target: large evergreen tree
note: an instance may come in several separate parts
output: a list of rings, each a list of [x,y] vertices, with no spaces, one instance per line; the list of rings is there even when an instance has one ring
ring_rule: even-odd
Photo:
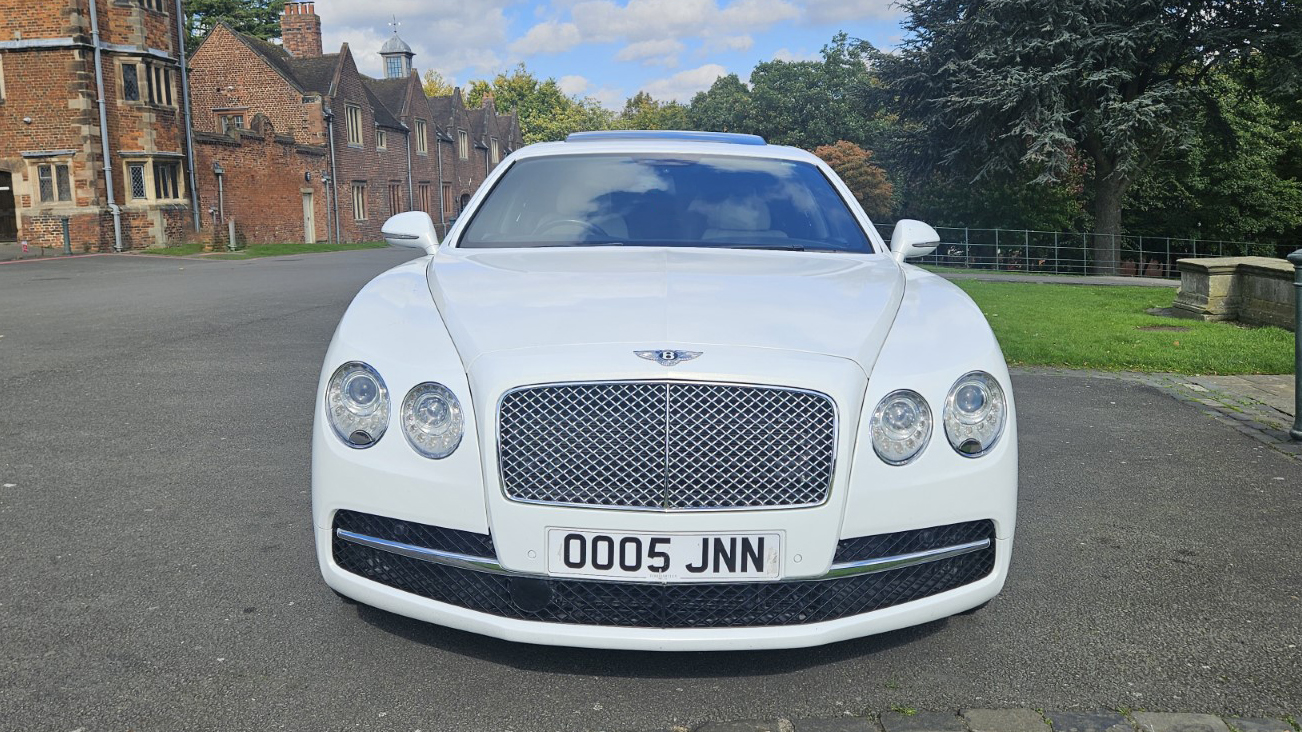
[[[224,21],[236,30],[261,39],[268,40],[280,37],[279,18],[286,0],[184,0],[183,5],[186,16],[186,48],[191,54],[219,21]]]
[[[1260,53],[1284,56],[1297,53],[1302,22],[1296,0],[1080,0],[1053,2],[1040,0],[900,0],[907,14],[906,38],[898,53],[877,53],[875,60],[880,76],[906,120],[917,126],[915,158],[924,168],[936,165],[969,170],[977,180],[1020,167],[1039,171],[1039,181],[1058,181],[1082,158],[1091,166],[1089,191],[1096,235],[1092,246],[1096,270],[1110,272],[1117,266],[1116,234],[1122,233],[1122,204],[1133,181],[1166,153],[1190,146],[1197,137],[1196,113],[1205,103],[1205,85],[1219,68],[1243,62]]]

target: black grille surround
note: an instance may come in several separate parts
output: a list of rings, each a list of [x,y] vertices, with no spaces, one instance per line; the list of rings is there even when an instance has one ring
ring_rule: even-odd
[[[332,531],[334,560],[340,568],[379,583],[432,600],[510,619],[583,625],[674,629],[783,626],[815,623],[853,616],[928,597],[980,580],[994,571],[996,554],[994,524],[987,520],[841,541],[837,551],[837,562],[880,557],[861,553],[892,546],[892,555],[948,546],[951,536],[968,541],[991,540],[985,549],[934,562],[876,573],[829,580],[667,585],[563,579],[537,579],[505,576],[429,563],[342,540]],[[336,513],[334,527],[412,544],[416,536],[435,542],[418,546],[465,553],[467,535],[490,547],[490,537],[344,511]],[[532,601],[520,606],[512,596],[523,588],[535,599],[540,589],[551,598],[540,608]],[[394,523],[404,525],[403,539],[392,529]]]
[[[823,504],[831,486],[836,450],[836,411],[834,401],[825,394],[787,387],[690,382],[648,381],[550,384],[518,388],[504,394],[499,403],[498,444],[500,473],[507,498],[526,502],[671,511],[676,510],[796,507]]]

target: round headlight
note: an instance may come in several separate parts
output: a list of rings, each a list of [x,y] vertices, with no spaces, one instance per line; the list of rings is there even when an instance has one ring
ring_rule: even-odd
[[[886,395],[877,405],[870,422],[874,450],[881,459],[891,465],[903,465],[914,459],[927,446],[932,430],[932,416],[928,404],[920,394],[910,390],[899,390]]]
[[[964,375],[955,383],[948,394],[943,414],[944,427],[949,442],[959,454],[969,457],[976,457],[986,454],[996,444],[1004,429],[1007,415],[1007,405],[1004,393],[996,379],[986,372],[975,371]]]
[[[416,386],[410,390],[403,401],[401,419],[403,430],[409,444],[420,454],[431,459],[442,459],[451,454],[460,443],[464,429],[464,419],[460,402],[453,392],[443,385],[435,382],[426,382]]]
[[[335,434],[348,446],[360,449],[374,445],[385,433],[389,420],[389,399],[387,389],[380,375],[366,363],[354,361],[341,365],[332,375],[326,388],[325,405],[328,420]]]

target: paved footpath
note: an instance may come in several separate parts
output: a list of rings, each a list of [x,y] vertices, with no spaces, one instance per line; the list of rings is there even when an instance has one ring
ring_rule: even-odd
[[[704,724],[693,732],[1297,732],[1295,719],[1220,717],[1204,714],[1100,711],[1096,712],[1056,712],[1021,708],[1017,709],[968,709],[961,713],[894,710],[868,716],[845,716],[836,718],[752,720]],[[691,732],[685,727],[673,727],[669,732]]]
[[[1036,367],[1023,367],[1014,371],[1027,374],[1052,374],[1091,379],[1128,381],[1154,387],[1210,416],[1216,421],[1260,441],[1271,448],[1302,461],[1302,442],[1291,440],[1289,432],[1295,418],[1294,375],[1278,375],[1203,376],[1168,373],[1112,372]]]

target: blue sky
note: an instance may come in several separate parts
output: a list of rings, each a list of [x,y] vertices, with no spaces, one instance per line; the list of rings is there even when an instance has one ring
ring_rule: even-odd
[[[316,0],[316,11],[322,18],[325,51],[331,52],[347,41],[364,73],[382,74],[377,50],[391,32],[392,15],[401,23],[397,31],[416,53],[414,64],[422,71],[433,68],[458,85],[489,76],[523,61],[537,77],[555,77],[568,93],[592,97],[614,110],[622,107],[625,98],[645,89],[656,98],[686,101],[720,75],[735,72],[745,80],[756,62],[773,59],[812,59],[839,29],[887,48],[899,43],[901,13],[887,0]]]

